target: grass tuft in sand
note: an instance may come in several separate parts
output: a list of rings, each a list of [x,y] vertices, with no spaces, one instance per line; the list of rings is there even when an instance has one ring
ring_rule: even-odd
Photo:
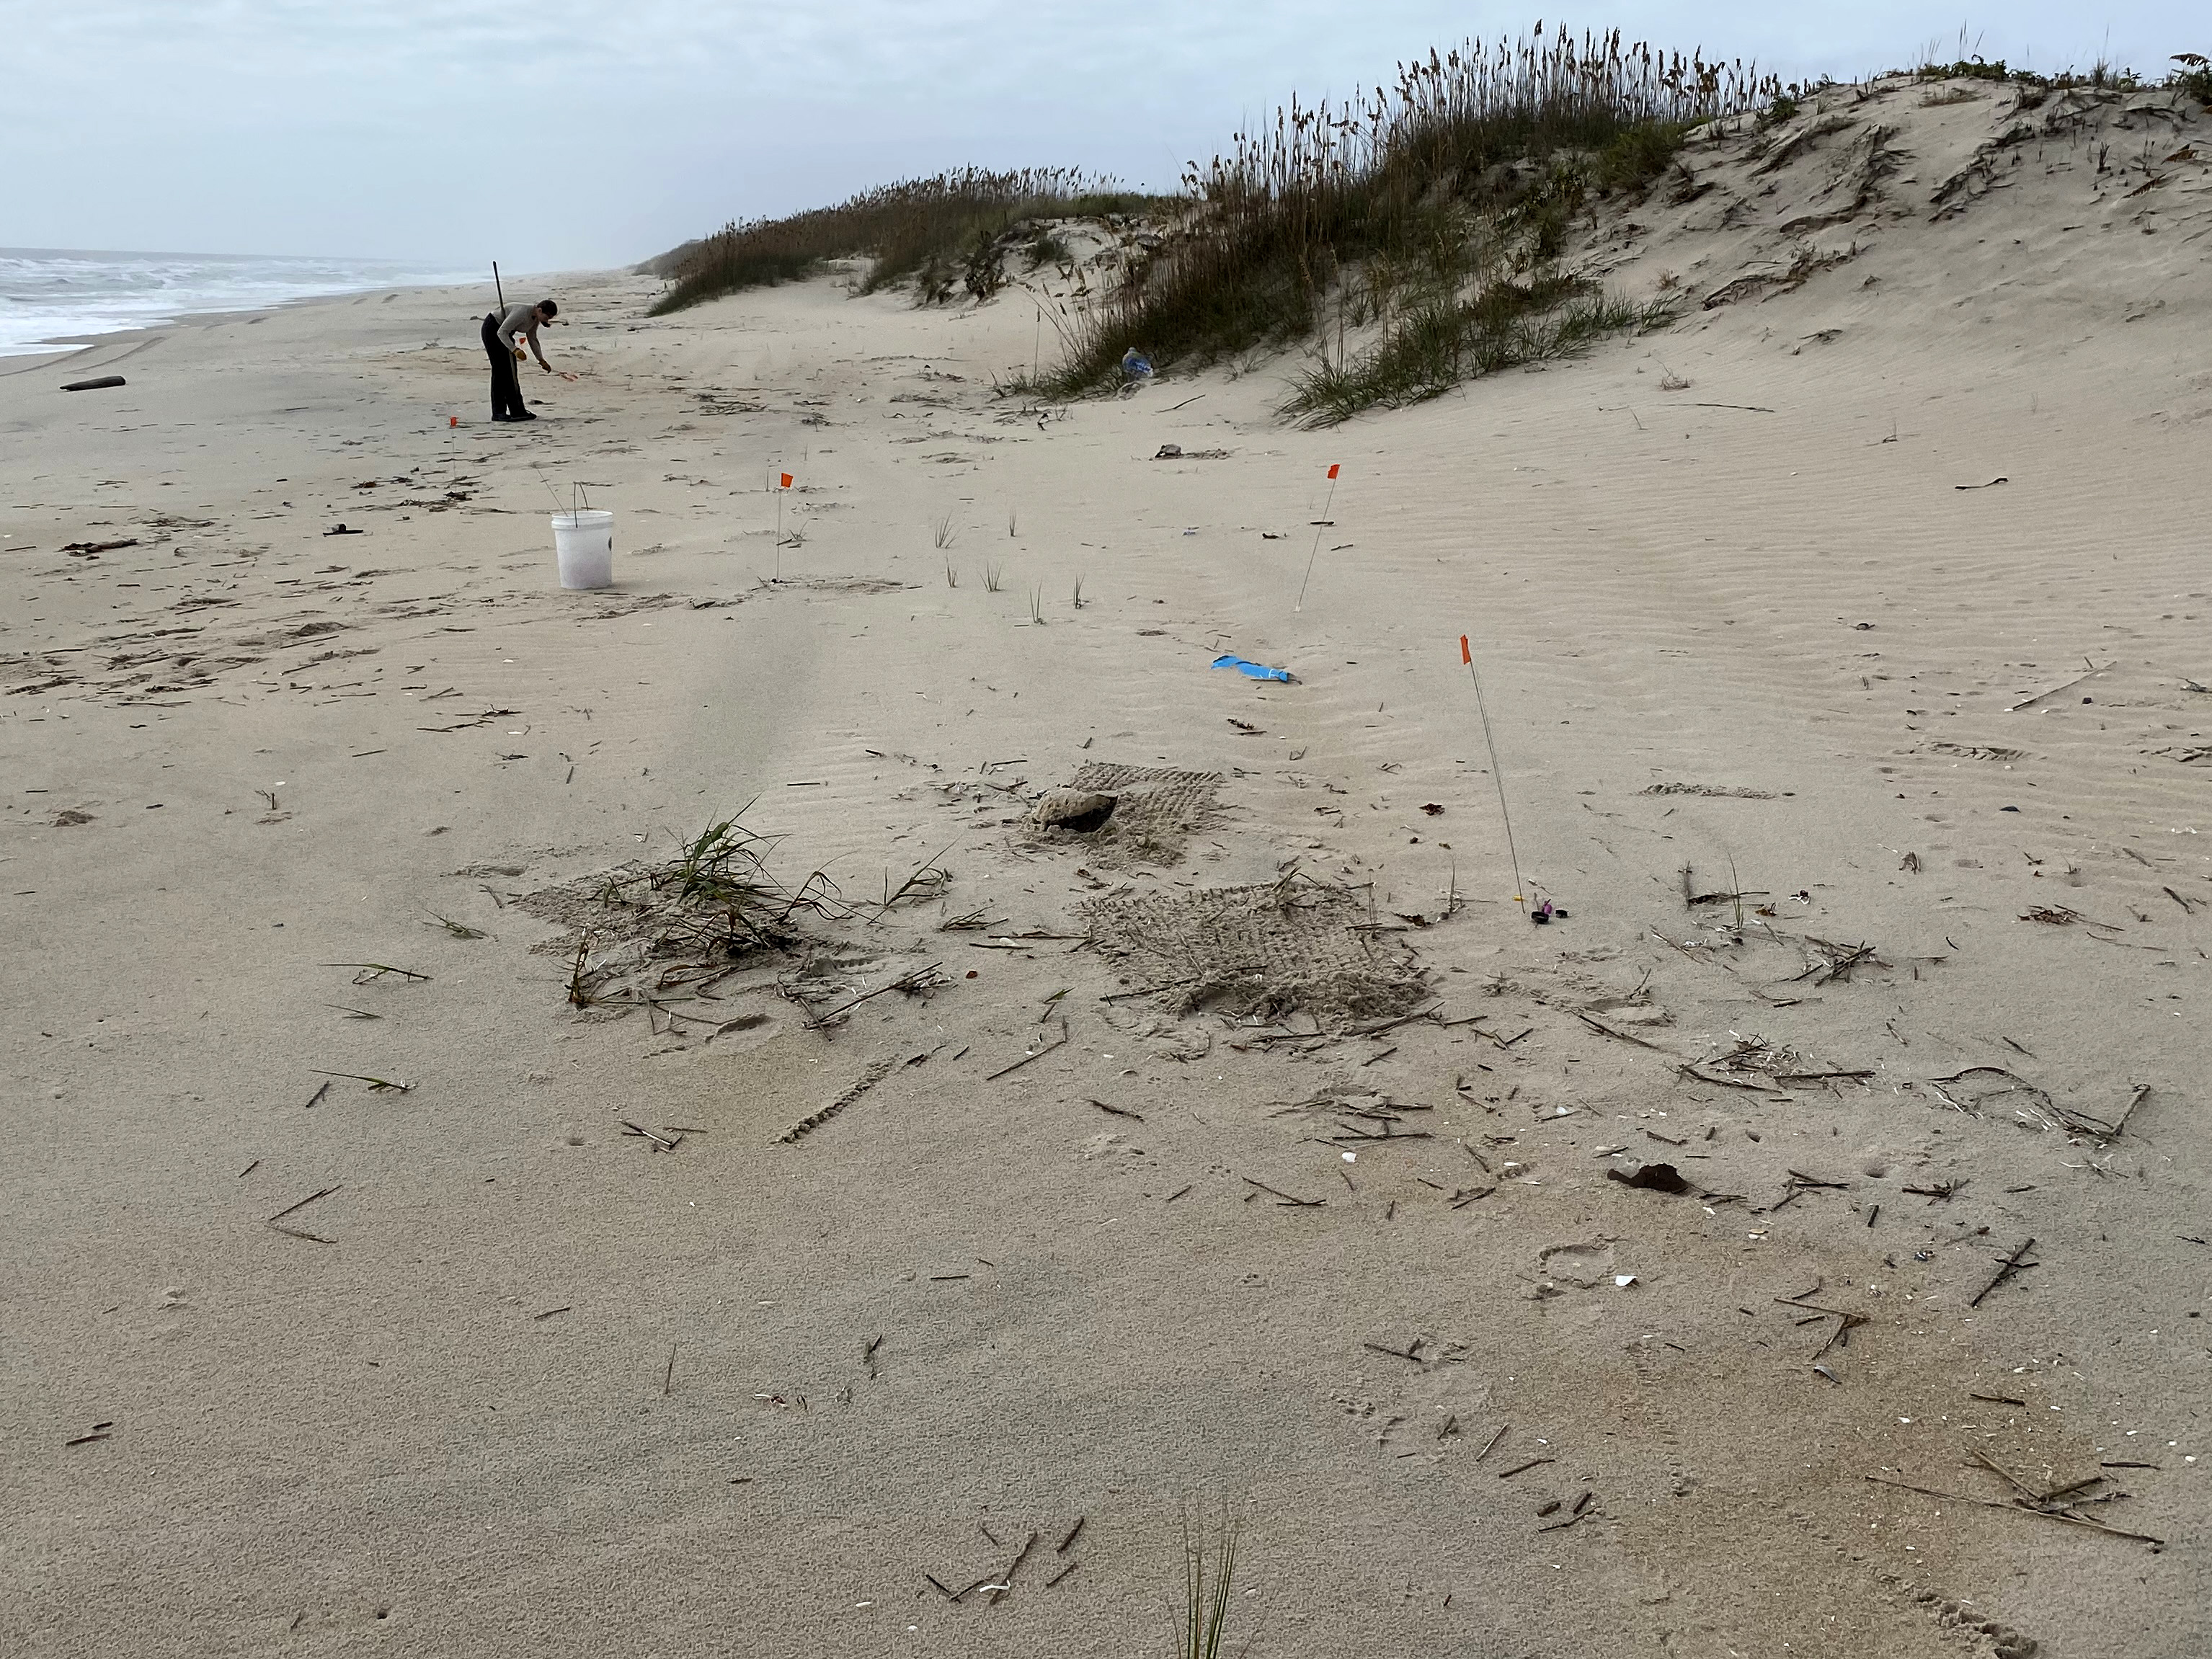
[[[1241,1528],[1240,1518],[1225,1504],[1210,1528],[1202,1503],[1195,1516],[1187,1510],[1182,1518],[1182,1543],[1184,1573],[1183,1595],[1174,1653],[1176,1659],[1219,1659],[1227,1634]]]
[[[1001,237],[1028,222],[1139,210],[1152,199],[1120,190],[1115,180],[1073,168],[1047,167],[1001,172],[970,167],[876,187],[835,205],[781,218],[736,222],[649,264],[675,280],[651,312],[662,316],[732,292],[805,278],[830,259],[865,257],[873,259],[861,291],[871,292],[911,279],[921,301],[942,304],[961,288],[979,300],[990,297],[1006,280],[997,244]],[[1032,266],[1054,256],[1054,240],[1040,228],[1023,245]]]
[[[1322,362],[1297,377],[1282,412],[1314,428],[1335,425],[1372,406],[1401,407],[1434,398],[1463,381],[1522,364],[1571,356],[1605,335],[1662,323],[1672,314],[1665,306],[1638,306],[1607,295],[1589,283],[1547,272],[1522,282],[1498,281],[1481,289],[1471,298],[1431,297],[1393,319],[1377,346],[1351,363]]]
[[[1348,106],[1293,102],[1184,180],[1195,204],[1176,234],[1073,330],[1064,365],[1045,376],[1048,388],[1066,396],[1112,381],[1125,350],[1134,346],[1160,367],[1186,360],[1201,362],[1367,324],[1425,316],[1416,332],[1434,340],[1471,287],[1492,272],[1541,274],[1560,251],[1570,221],[1599,198],[1641,192],[1666,171],[1688,129],[1705,119],[1753,111],[1782,93],[1778,82],[1745,63],[1715,64],[1624,43],[1618,33],[1575,38],[1565,30],[1493,45],[1474,41],[1403,68],[1395,86]],[[1437,355],[1412,338],[1388,355],[1393,362]]]

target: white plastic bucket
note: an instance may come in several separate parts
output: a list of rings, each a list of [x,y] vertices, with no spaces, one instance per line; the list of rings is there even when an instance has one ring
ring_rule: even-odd
[[[610,511],[589,509],[552,515],[560,586],[564,589],[594,589],[612,586],[612,539],[614,514]]]

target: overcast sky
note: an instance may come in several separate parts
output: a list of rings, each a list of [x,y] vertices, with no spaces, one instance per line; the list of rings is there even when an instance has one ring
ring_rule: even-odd
[[[7,109],[0,117],[0,246],[384,257],[544,270],[627,264],[731,219],[817,204],[872,184],[956,165],[1076,164],[1171,188],[1184,161],[1212,155],[1240,122],[1296,91],[1307,97],[1388,79],[1397,60],[1463,38],[1526,27],[1530,9],[1397,0],[0,0]],[[1907,62],[1932,44],[1957,57],[1960,29],[1917,3],[1644,0],[1583,15],[1669,49],[1754,58],[1785,76],[1855,76]],[[1967,25],[1969,50],[2044,70],[2109,58],[2158,74],[2173,51],[2212,49],[2203,0],[2099,6],[2010,0]]]

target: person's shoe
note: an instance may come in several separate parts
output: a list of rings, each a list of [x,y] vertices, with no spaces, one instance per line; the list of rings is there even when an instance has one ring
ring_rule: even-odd
[[[530,421],[538,418],[537,414],[526,409],[521,412],[508,417],[515,421]]]
[[[511,416],[502,413],[496,413],[490,417],[494,422],[505,422],[514,419]]]

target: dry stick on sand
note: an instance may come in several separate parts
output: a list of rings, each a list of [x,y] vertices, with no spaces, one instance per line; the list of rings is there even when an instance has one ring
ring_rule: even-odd
[[[1060,1037],[1058,1041],[1031,1053],[986,1077],[985,1081],[996,1080],[1067,1044],[1070,1040],[1066,1023],[1063,1020]]]
[[[1273,1195],[1279,1200],[1278,1207],[1323,1207],[1327,1202],[1326,1199],[1308,1200],[1298,1199],[1253,1178],[1239,1176],[1239,1179],[1257,1189]]]
[[[2070,689],[2099,674],[2108,671],[2115,665],[2109,662],[2101,667],[2092,665],[2088,671],[2062,684],[2036,694],[2008,707],[2007,712],[2018,712],[2047,698]]]
[[[941,960],[914,971],[875,990],[854,998],[818,1016],[811,1016],[804,1022],[810,1029],[821,1030],[832,1019],[866,1001],[895,990],[919,990],[926,988],[929,976],[940,972]]]
[[[282,1232],[291,1239],[304,1239],[309,1243],[337,1243],[337,1239],[327,1239],[319,1232],[309,1232],[304,1228],[288,1228],[283,1219],[295,1210],[303,1210],[319,1199],[325,1199],[339,1188],[326,1185],[320,1192],[313,1192],[294,1206],[284,1207],[261,1224],[275,1232]]]
[[[1608,1036],[1664,1054],[1670,1052],[1656,1044],[1601,1022],[1588,1013],[1574,1010],[1577,1018],[1593,1030]]]
[[[2151,1085],[2137,1084],[2132,1086],[2130,1097],[2112,1125],[2110,1135],[2118,1136],[2134,1109],[2151,1091]]]
[[[319,964],[325,967],[356,969],[358,973],[355,983],[366,983],[386,975],[397,975],[408,982],[427,982],[432,977],[428,975],[391,965],[366,963]]]
[[[1986,1297],[2000,1285],[2026,1267],[2040,1265],[2021,1260],[2036,1242],[2030,1237],[2002,1263],[1996,1273],[1969,1303],[1970,1307],[1978,1307]]]
[[[1869,1481],[1952,1502],[1962,1503],[2051,1520],[2122,1539],[2145,1542],[2162,1550],[2166,1540],[2151,1535],[2106,1526],[2102,1522],[2050,1510],[2033,1507],[2022,1503],[1996,1500],[1948,1492],[1876,1474],[1869,1474],[1863,1477]]]
[[[1419,1352],[1425,1340],[1417,1336],[1406,1349],[1401,1350],[1370,1341],[1362,1341],[1362,1347],[1371,1352],[1409,1361],[1417,1364],[1423,1364]]]
[[[2000,1465],[1979,1449],[1971,1449],[1971,1455],[1984,1466],[1997,1474],[2023,1497],[2040,1502],[2045,1495],[2040,1493]]]
[[[672,1152],[680,1142],[681,1135],[672,1140],[655,1133],[629,1120],[617,1120],[625,1134],[644,1138],[651,1143],[654,1151]]]
[[[1021,1549],[991,1591],[988,1604],[994,1605],[1010,1592],[1014,1574],[1026,1560],[1037,1542],[1040,1535],[1036,1531],[1031,1530]]]
[[[390,1080],[371,1076],[324,1071],[318,1068],[317,1074],[328,1078],[362,1081],[370,1085],[370,1092],[393,1091],[404,1093],[410,1091],[415,1085],[404,1080]]]
[[[1441,1000],[1432,1000],[1411,1012],[1397,1017],[1361,1024],[1350,1028],[1346,1035],[1358,1036],[1377,1036],[1413,1022],[1437,1016],[1441,1012]],[[1476,1015],[1469,1018],[1479,1020],[1483,1016]]]
[[[271,1224],[318,1200],[342,1189],[342,1182],[319,1190],[275,1213],[264,1220],[264,1224]]]
[[[1556,1462],[1555,1457],[1546,1455],[1528,1460],[1510,1468],[1498,1472],[1498,1479],[1507,1480],[1534,1468]]]

